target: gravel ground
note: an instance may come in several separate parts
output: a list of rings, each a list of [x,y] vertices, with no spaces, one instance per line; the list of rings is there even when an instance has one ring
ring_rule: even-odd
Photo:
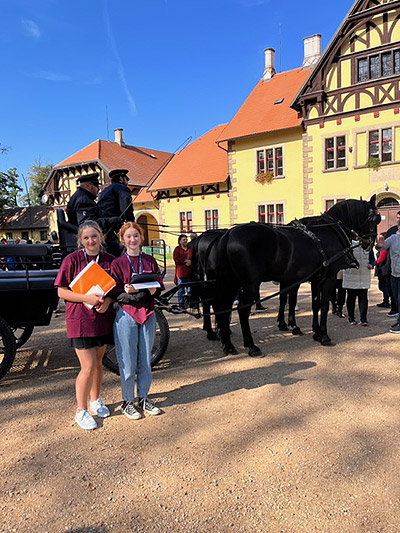
[[[261,359],[249,358],[243,349],[236,315],[231,330],[240,354],[224,357],[219,344],[207,341],[198,321],[192,318],[168,315],[172,335],[168,351],[155,373],[150,396],[164,409],[164,415],[131,422],[120,414],[120,378],[105,370],[103,396],[113,416],[100,422],[98,430],[86,433],[74,424],[74,381],[79,365],[66,340],[64,316],[55,317],[49,327],[37,328],[29,342],[19,351],[12,370],[0,383],[0,465],[0,531],[5,532],[194,532],[400,532],[399,519],[400,373],[398,337],[387,332],[392,321],[375,305],[380,300],[375,281],[370,293],[369,327],[350,326],[345,319],[329,316],[329,328],[335,347],[323,347],[312,340],[309,285],[301,287],[298,321],[305,334],[302,338],[276,330],[276,300],[269,302],[270,311],[253,314],[251,324],[256,342],[267,356]],[[262,295],[275,291],[275,286],[265,284]]]

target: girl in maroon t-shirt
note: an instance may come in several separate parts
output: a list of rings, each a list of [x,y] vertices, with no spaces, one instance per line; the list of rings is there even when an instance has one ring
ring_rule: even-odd
[[[114,256],[102,251],[103,234],[97,223],[92,221],[87,221],[80,226],[78,232],[78,244],[81,248],[65,257],[55,281],[59,297],[66,300],[66,312],[67,332],[71,345],[75,350],[81,365],[81,369],[76,380],[76,387],[77,409],[75,415],[75,421],[84,429],[94,429],[98,426],[88,410],[88,401],[92,412],[103,418],[109,416],[110,412],[99,396],[103,375],[102,359],[107,344],[113,344],[112,331],[113,319],[112,298],[108,296],[104,297],[99,294],[82,295],[71,291],[69,285],[80,271],[92,260],[96,261],[104,270],[109,272]],[[83,302],[93,305],[92,310],[85,306]]]
[[[123,399],[122,408],[123,414],[131,419],[138,419],[142,417],[142,413],[135,408],[135,376],[137,381],[138,406],[141,411],[153,415],[158,415],[162,411],[147,397],[152,382],[151,361],[151,355],[154,342],[156,327],[156,318],[154,312],[154,294],[161,289],[152,288],[136,290],[131,283],[132,276],[137,274],[154,273],[159,273],[158,281],[163,289],[162,278],[156,260],[150,255],[141,252],[141,245],[144,237],[142,229],[138,224],[131,222],[125,222],[120,231],[120,236],[122,243],[126,248],[126,252],[112,262],[111,273],[117,283],[115,290],[119,306],[114,323],[114,334],[116,353],[119,366]]]

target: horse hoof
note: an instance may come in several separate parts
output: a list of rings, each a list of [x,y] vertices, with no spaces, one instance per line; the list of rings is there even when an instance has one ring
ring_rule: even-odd
[[[324,346],[335,346],[335,343],[332,342],[331,339],[327,338],[329,339],[323,339],[321,340],[321,344]]]
[[[214,332],[211,332],[207,333],[207,339],[213,341],[219,340],[218,339],[218,335]]]
[[[287,325],[285,324],[278,324],[278,329],[281,331],[288,331],[289,329]]]
[[[225,346],[223,349],[224,354],[227,355],[234,355],[238,354],[238,353],[235,347],[233,345],[231,346]]]
[[[300,328],[296,326],[297,327],[293,328],[292,333],[294,335],[302,336],[303,334],[303,333]]]
[[[254,346],[249,349],[248,354],[251,357],[264,357],[264,356],[262,352],[257,346]]]

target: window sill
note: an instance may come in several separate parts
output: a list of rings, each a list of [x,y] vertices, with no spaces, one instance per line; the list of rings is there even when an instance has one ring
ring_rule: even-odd
[[[396,160],[398,161],[394,161],[382,162],[380,166],[376,168],[371,168],[366,165],[364,165],[354,166],[354,169],[361,169],[378,170],[381,168],[388,167],[386,166],[398,165],[400,164],[400,160]]]
[[[322,170],[322,173],[329,173],[336,172],[347,171],[348,169],[348,167],[342,167],[338,168],[326,169]]]

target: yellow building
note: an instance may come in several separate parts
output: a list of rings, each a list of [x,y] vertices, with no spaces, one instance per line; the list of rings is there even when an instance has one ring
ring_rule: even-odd
[[[370,1],[364,0],[355,2],[310,75],[294,99],[293,106],[303,117],[305,131],[303,135],[304,186],[303,207],[305,215],[317,214],[341,199],[362,197],[368,199],[375,193],[383,219],[382,227],[383,231],[392,224],[394,215],[400,208],[400,19],[399,1]]]
[[[226,125],[222,123],[194,141],[175,155],[150,187],[149,191],[159,204],[160,233],[170,248],[177,246],[177,236],[182,233],[200,233],[208,229],[225,228],[230,227],[230,182],[228,174],[228,166],[227,147],[226,143],[216,144],[218,137]]]
[[[227,141],[229,148],[229,173],[232,184],[232,192],[230,210],[230,224],[254,221],[284,224],[293,218],[302,216],[303,191],[302,160],[303,147],[302,142],[303,129],[301,116],[289,105],[311,71],[310,67],[299,68],[277,74],[274,67],[274,49],[265,49],[265,70],[263,76],[230,122],[220,135],[218,141]]]

